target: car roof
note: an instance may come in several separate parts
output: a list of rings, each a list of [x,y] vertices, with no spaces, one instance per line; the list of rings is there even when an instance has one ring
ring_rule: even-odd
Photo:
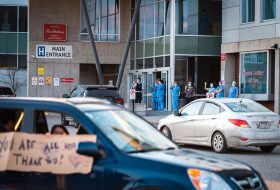
[[[6,97],[0,97],[0,102],[5,102],[18,103],[31,103],[34,105],[37,103],[56,103],[59,105],[63,104],[66,105],[70,106],[74,106],[81,110],[81,111],[92,110],[97,110],[116,109],[120,107],[115,106],[108,101],[106,100],[95,98],[89,98],[81,97],[83,98],[78,97],[72,98],[61,98],[41,97],[12,97],[14,98]]]
[[[85,89],[90,89],[88,88],[93,89],[112,89],[117,90],[117,87],[112,85],[79,85],[76,87],[81,87]]]
[[[202,98],[204,99],[199,99],[197,100],[211,101],[219,103],[233,103],[238,102],[236,103],[243,102],[255,102],[249,99],[239,98]]]

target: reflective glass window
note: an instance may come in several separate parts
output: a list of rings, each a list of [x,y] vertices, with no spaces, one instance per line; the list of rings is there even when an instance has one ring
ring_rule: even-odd
[[[17,32],[17,6],[0,6],[0,31],[6,31],[13,32]]]
[[[274,19],[276,18],[276,0],[262,0],[262,18],[263,20]]]
[[[253,22],[255,21],[255,0],[242,0],[242,23]]]

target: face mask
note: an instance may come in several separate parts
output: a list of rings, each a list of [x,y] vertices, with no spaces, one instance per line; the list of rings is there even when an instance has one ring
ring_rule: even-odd
[[[175,86],[177,86],[176,82],[174,85]]]
[[[237,85],[234,83],[232,83],[232,86],[235,87]]]
[[[190,87],[193,85],[189,84],[187,85]]]
[[[219,85],[222,85],[222,83],[219,83]]]
[[[139,81],[141,80],[137,80],[137,83],[141,82]]]
[[[211,83],[210,87],[213,88],[213,85]]]

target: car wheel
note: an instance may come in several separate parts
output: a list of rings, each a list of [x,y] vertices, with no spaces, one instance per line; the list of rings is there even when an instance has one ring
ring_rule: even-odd
[[[276,146],[274,145],[272,146],[262,146],[258,148],[260,148],[262,152],[266,153],[270,153],[274,150]]]
[[[216,132],[212,137],[212,147],[215,152],[220,153],[224,153],[228,151],[227,144],[225,139],[222,133],[220,132]]]
[[[166,126],[165,126],[161,129],[161,133],[165,136],[170,139],[172,139],[172,135],[170,129]]]

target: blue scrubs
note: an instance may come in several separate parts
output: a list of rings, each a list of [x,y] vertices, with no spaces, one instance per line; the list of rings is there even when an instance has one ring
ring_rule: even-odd
[[[237,96],[236,96],[238,92],[239,91],[237,86],[232,87],[234,86],[232,86],[229,91],[229,98],[237,98]]]
[[[215,93],[216,90],[213,86],[212,88],[208,88],[208,92],[211,93]]]
[[[158,104],[158,110],[160,111],[164,111],[164,101],[165,89],[165,85],[163,84],[158,84],[157,88]]]
[[[158,84],[156,83],[154,83],[152,89],[152,109],[154,110],[158,110],[158,103],[157,88]]]
[[[174,85],[171,87],[172,91],[172,100],[174,114],[176,112],[178,112],[178,104],[179,98],[180,88],[177,84],[177,86]]]
[[[216,89],[217,90],[223,90],[221,92],[216,94],[216,98],[224,98],[224,86],[223,85],[219,85]]]

